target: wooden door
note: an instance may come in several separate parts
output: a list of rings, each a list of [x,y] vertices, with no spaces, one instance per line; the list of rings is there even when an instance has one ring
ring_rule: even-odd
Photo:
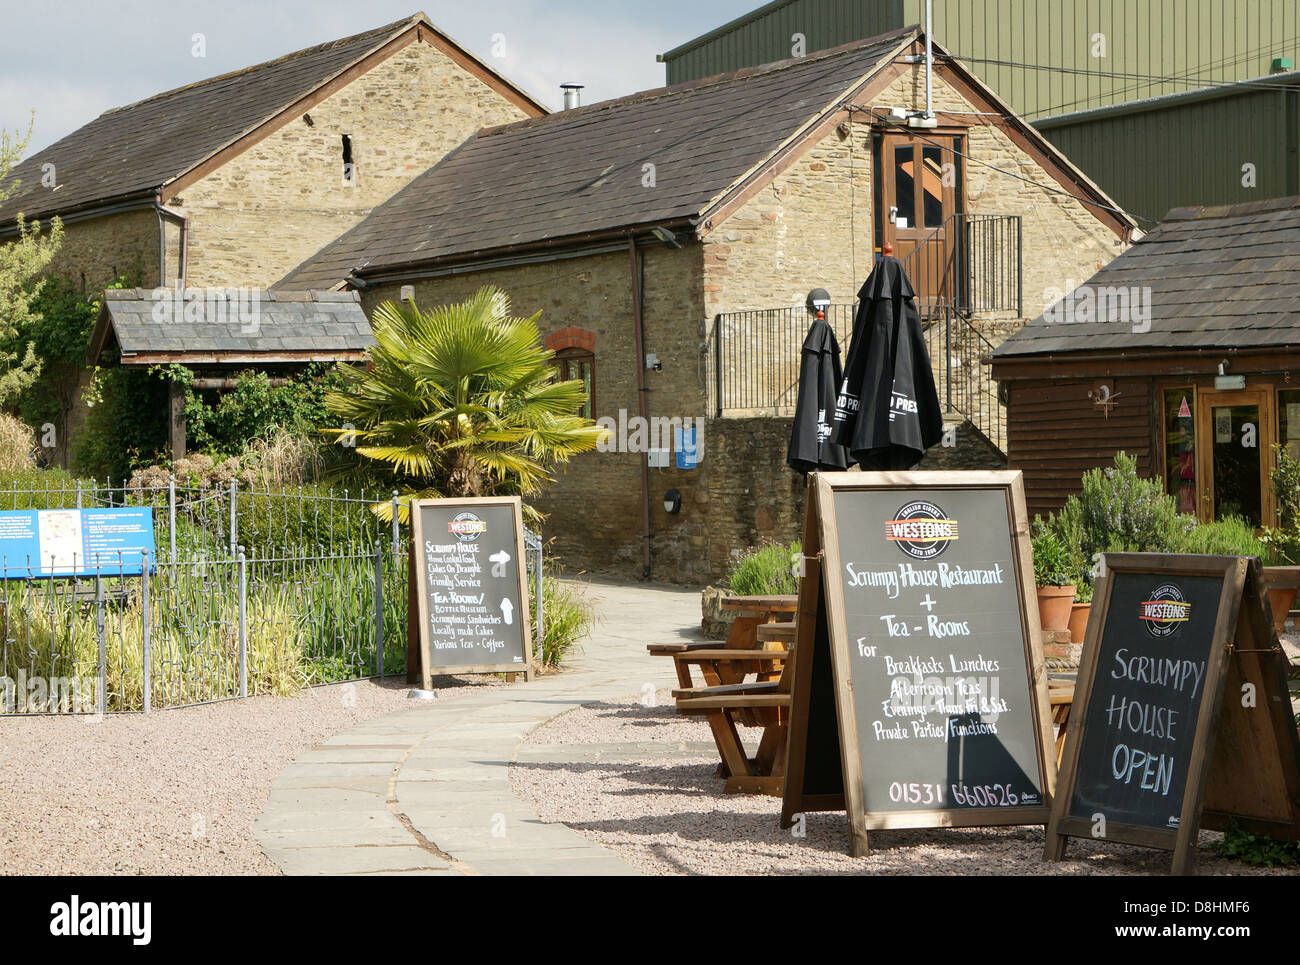
[[[1277,435],[1272,389],[1249,389],[1230,392],[1203,390],[1197,393],[1197,475],[1200,487],[1199,516],[1205,522],[1231,515],[1242,517],[1256,527],[1275,525],[1276,511],[1270,476],[1274,459],[1271,444]]]
[[[933,307],[944,304],[961,307],[964,283],[959,271],[961,234],[952,216],[957,213],[961,192],[960,167],[956,153],[960,137],[927,133],[923,138],[904,131],[885,131],[877,139],[877,172],[879,187],[876,222],[878,247],[889,241],[893,246],[895,256],[904,262],[924,315],[932,313]]]

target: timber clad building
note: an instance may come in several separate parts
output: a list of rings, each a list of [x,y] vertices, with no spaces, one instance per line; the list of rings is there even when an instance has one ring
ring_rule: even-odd
[[[1182,510],[1208,520],[1236,514],[1256,525],[1277,525],[1269,473],[1275,464],[1274,443],[1300,454],[1300,197],[1231,206],[1175,209],[1157,228],[1092,277],[1081,288],[1007,340],[994,352],[993,371],[1007,399],[1009,466],[1023,470],[1029,511],[1044,514],[1059,508],[1088,468],[1109,465],[1117,449],[1135,455],[1142,474],[1162,479]]]
[[[569,566],[685,582],[706,582],[726,571],[729,554],[762,541],[796,537],[803,508],[803,480],[784,466],[801,344],[811,318],[804,304],[812,289],[827,289],[842,343],[847,344],[853,301],[883,243],[893,243],[923,298],[937,381],[960,445],[934,455],[947,468],[1002,466],[1003,419],[985,359],[995,344],[1045,307],[1044,292],[1069,278],[1085,278],[1124,249],[1135,223],[962,65],[946,57],[936,65],[933,90],[938,127],[914,131],[905,120],[926,105],[921,30],[908,28],[835,49],[482,130],[349,231],[286,274],[274,289],[356,288],[366,309],[408,293],[422,308],[460,300],[487,284],[503,289],[520,316],[540,311],[542,332],[567,372],[592,386],[592,415],[621,426],[645,404],[649,419],[706,420],[701,464],[689,469],[633,451],[595,452],[576,457],[536,503],[549,517],[544,532]],[[681,494],[680,512],[667,511],[672,489]]]

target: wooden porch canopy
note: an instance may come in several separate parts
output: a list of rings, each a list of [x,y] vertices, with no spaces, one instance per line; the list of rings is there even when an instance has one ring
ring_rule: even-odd
[[[178,364],[219,376],[198,381],[208,387],[221,388],[236,371],[248,369],[284,369],[316,362],[361,361],[375,339],[356,292],[303,291],[297,292],[238,289],[129,289],[107,291],[86,355],[89,366],[115,363],[133,367]],[[184,396],[181,386],[172,383],[170,430],[172,454],[178,459],[185,454]]]

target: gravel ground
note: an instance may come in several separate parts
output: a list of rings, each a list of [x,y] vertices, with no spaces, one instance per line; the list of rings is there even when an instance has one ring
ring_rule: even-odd
[[[547,821],[560,822],[607,847],[644,872],[654,874],[1086,874],[1115,875],[1167,873],[1170,859],[1167,853],[1122,845],[1071,840],[1064,863],[1043,862],[1044,831],[1041,827],[991,828],[873,832],[871,856],[855,860],[844,853],[847,825],[842,813],[809,814],[805,837],[797,838],[779,828],[780,800],[773,797],[723,794],[715,757],[684,756],[641,763],[633,752],[625,755],[602,753],[598,762],[564,763],[516,762],[511,773],[514,790]],[[547,722],[528,734],[525,744],[570,745],[650,741],[668,746],[682,742],[712,742],[707,724],[678,716],[669,691],[662,691],[653,708],[634,700],[588,705]],[[1205,848],[1221,836],[1203,831],[1199,867],[1201,874],[1297,874],[1297,869],[1260,869],[1219,858]]]
[[[290,698],[260,697],[142,715],[110,715],[97,722],[73,717],[0,717],[0,874],[149,874],[172,875],[279,874],[262,853],[250,829],[266,800],[274,776],[301,752],[366,719],[411,707],[407,685],[398,678],[318,688]],[[440,702],[505,682],[495,677],[459,678],[435,678]]]

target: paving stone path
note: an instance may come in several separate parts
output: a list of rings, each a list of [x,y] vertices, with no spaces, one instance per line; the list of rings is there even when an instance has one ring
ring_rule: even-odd
[[[691,636],[700,623],[700,592],[658,585],[595,583],[589,588],[602,620],[563,673],[440,702],[412,702],[413,707],[358,725],[301,754],[279,774],[253,831],[267,856],[286,874],[370,874],[425,875],[520,874],[630,875],[638,873],[613,854],[560,824],[546,824],[512,792],[508,765],[521,754],[534,763],[565,760],[571,749],[519,744],[532,727],[582,704],[624,697],[675,685],[670,661],[648,656],[644,645]],[[595,744],[582,753],[598,756],[603,750]]]

